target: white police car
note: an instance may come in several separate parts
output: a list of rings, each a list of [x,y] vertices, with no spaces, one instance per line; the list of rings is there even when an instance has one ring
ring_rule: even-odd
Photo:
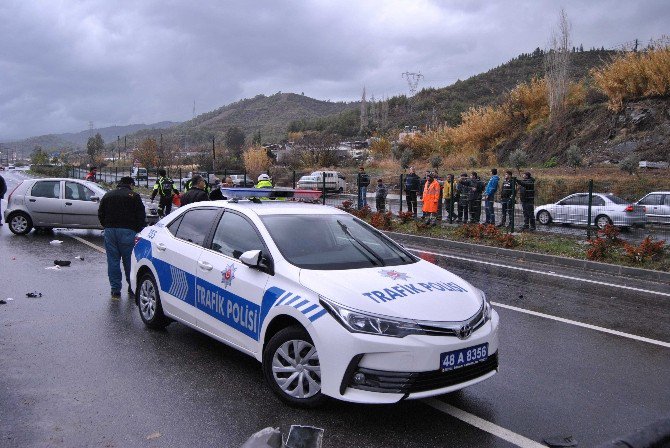
[[[327,396],[358,403],[387,403],[442,394],[480,382],[495,374],[498,367],[498,315],[491,307],[483,292],[446,270],[418,258],[375,229],[346,212],[327,206],[292,202],[234,200],[196,203],[181,208],[142,232],[134,248],[131,282],[143,321],[151,328],[163,328],[175,319],[260,360],[264,375],[273,391],[287,403],[314,407]],[[253,189],[233,189],[223,195],[252,194]],[[272,194],[270,189],[254,194]]]

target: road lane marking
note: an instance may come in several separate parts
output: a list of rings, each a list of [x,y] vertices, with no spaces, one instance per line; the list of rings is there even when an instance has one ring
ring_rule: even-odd
[[[419,252],[470,262],[505,268],[525,272],[533,273],[583,282],[600,285],[640,292],[668,297],[670,297],[670,293],[644,289],[625,285],[616,284],[566,275],[520,267],[491,262],[441,253],[429,251],[418,248],[406,247],[409,251]]]
[[[420,401],[438,410],[475,427],[498,437],[510,443],[523,448],[537,448],[542,447],[546,448],[546,446],[495,424],[479,417],[475,415],[462,410],[435,398],[427,398]]]
[[[590,329],[627,338],[665,347],[670,349],[670,343],[623,332],[589,324],[542,313],[521,308],[496,302],[491,302],[495,306],[519,312],[544,318],[568,324]]]
[[[80,237],[73,235],[66,235],[102,253],[106,253],[105,249],[103,247],[99,246],[96,245]]]

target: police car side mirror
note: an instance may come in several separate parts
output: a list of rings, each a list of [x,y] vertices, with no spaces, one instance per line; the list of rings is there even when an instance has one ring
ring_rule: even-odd
[[[261,259],[262,254],[260,250],[249,250],[240,255],[239,260],[246,265],[250,267],[257,268]]]
[[[91,196],[90,199],[91,201],[96,202],[100,201],[100,197],[96,196]]]

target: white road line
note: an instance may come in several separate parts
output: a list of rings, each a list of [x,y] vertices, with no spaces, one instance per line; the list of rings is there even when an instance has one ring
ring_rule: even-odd
[[[96,245],[80,237],[73,235],[66,235],[102,253],[106,253],[105,249],[102,247]]]
[[[629,290],[668,297],[670,297],[670,293],[650,290],[605,282],[577,277],[526,268],[491,262],[441,253],[428,251],[420,248],[405,247],[406,249],[417,252],[422,252],[434,255],[470,262],[505,268],[519,271],[528,272],[549,276],[589,283]]]
[[[440,400],[433,398],[427,398],[422,400],[422,402],[440,411],[482,430],[498,437],[510,443],[523,448],[537,448],[542,447],[546,448],[546,446],[540,443],[513,432],[481,418],[477,416],[462,410]]]
[[[544,318],[568,324],[590,329],[627,338],[665,347],[670,349],[670,343],[658,340],[652,339],[602,327],[571,320],[555,316],[529,310],[495,302],[491,303],[497,307],[513,310],[519,312]]]

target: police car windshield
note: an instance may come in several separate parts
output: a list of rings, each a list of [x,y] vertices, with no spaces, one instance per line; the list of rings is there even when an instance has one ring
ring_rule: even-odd
[[[418,260],[402,248],[384,237],[378,232],[350,215],[338,214],[334,215],[270,215],[260,217],[283,256],[290,263],[301,268],[319,270],[338,270],[385,266],[393,266],[414,263]]]

